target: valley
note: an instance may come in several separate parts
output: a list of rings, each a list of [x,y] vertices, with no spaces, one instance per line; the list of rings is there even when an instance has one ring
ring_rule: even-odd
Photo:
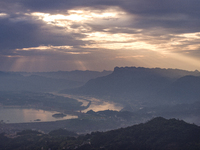
[[[21,90],[19,89],[15,91],[0,91],[0,103],[2,108],[9,109],[33,109],[46,112],[53,112],[52,116],[58,114],[68,115],[62,118],[54,118],[54,120],[46,120],[42,118],[42,114],[36,115],[37,117],[24,122],[13,123],[7,119],[1,119],[1,133],[14,134],[20,131],[27,129],[42,131],[46,133],[61,128],[81,134],[90,133],[96,131],[105,131],[133,125],[143,123],[156,117],[174,118],[183,120],[189,123],[200,125],[200,117],[199,84],[199,79],[200,73],[196,71],[194,72],[181,70],[167,69],[153,68],[121,67],[123,68],[116,67],[112,73],[94,78],[93,77],[84,81],[86,83],[81,86],[68,88],[63,87],[53,91],[49,90],[45,92],[32,91]],[[61,76],[60,71],[58,74],[54,73],[37,73],[39,76],[58,79]],[[1,80],[15,76],[17,78],[16,74],[13,75],[9,74],[3,74]],[[24,75],[24,77],[31,76],[24,73],[20,75],[20,81]],[[67,73],[62,73],[62,79],[66,74]],[[20,84],[16,85],[20,87],[25,83]],[[74,75],[74,71],[73,74],[70,78],[71,81]],[[42,82],[43,86],[49,86]],[[75,80],[78,80],[77,75]],[[7,83],[4,80],[3,84]],[[6,86],[9,90],[9,85]]]

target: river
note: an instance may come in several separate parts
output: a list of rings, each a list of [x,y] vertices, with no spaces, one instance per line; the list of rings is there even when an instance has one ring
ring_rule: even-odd
[[[95,97],[83,96],[72,95],[66,94],[62,94],[52,93],[55,95],[66,97],[72,98],[78,100],[78,101],[83,103],[82,106],[87,106],[89,102],[91,102],[90,106],[86,109],[81,112],[86,112],[90,110],[92,110],[96,112],[98,111],[111,110],[119,111],[124,108],[123,107],[123,106],[117,103],[112,102],[103,100],[101,99],[93,98]]]
[[[47,111],[39,109],[38,109],[18,108],[0,107],[0,123],[15,123],[32,122],[36,122],[40,121],[42,122],[53,121],[69,119],[78,118],[78,116],[69,114],[71,115],[65,114],[68,115],[62,118],[55,118],[51,116],[54,114],[58,113],[60,112],[52,111]],[[88,104],[88,108],[84,110],[82,110],[82,112],[86,112],[90,110],[96,111],[113,110],[120,111],[123,107],[122,105],[112,102],[106,101],[92,97],[80,96],[74,95],[62,94],[52,93],[52,94],[60,96],[72,98],[77,100],[83,103],[82,106],[87,106]]]
[[[72,115],[68,115],[62,118],[55,118],[51,116],[54,114],[58,113],[60,112],[52,111],[48,111],[32,109],[16,108],[14,108],[0,107],[0,122],[3,123],[17,123],[32,122],[36,122],[40,121],[43,122],[54,121],[68,119],[78,118],[78,116]]]

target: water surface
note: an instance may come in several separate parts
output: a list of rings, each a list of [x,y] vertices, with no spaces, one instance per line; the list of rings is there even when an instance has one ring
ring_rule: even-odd
[[[68,119],[79,118],[76,116],[72,115],[68,115],[62,118],[55,118],[51,116],[54,114],[59,112],[53,111],[48,111],[32,109],[14,108],[8,108],[0,107],[0,121],[6,123],[15,123],[32,122],[39,122],[39,121],[43,122],[50,121],[54,121]]]
[[[92,110],[96,112],[98,111],[111,110],[119,111],[124,107],[120,104],[109,101],[106,101],[102,99],[98,99],[93,97],[85,96],[81,96],[66,94],[61,94],[53,93],[53,94],[65,97],[67,97],[75,99],[83,103],[82,106],[87,106],[90,101],[91,103],[91,105],[86,109],[81,112],[86,112],[90,110]]]

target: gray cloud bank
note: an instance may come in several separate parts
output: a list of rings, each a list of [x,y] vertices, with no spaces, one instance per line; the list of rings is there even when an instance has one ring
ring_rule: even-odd
[[[93,45],[97,42],[90,38],[84,40],[90,33],[99,32],[107,34],[129,34],[136,38],[135,42],[139,40],[148,44],[155,45],[176,39],[176,42],[181,44],[172,45],[170,51],[186,54],[189,56],[194,56],[199,60],[200,46],[198,44],[200,37],[200,18],[199,20],[200,10],[199,0],[167,0],[163,1],[157,0],[87,0],[82,1],[78,0],[8,0],[0,0],[0,55],[2,58],[2,64],[5,64],[8,56],[33,56],[37,55],[50,56],[49,58],[57,60],[60,58],[62,60],[67,60],[69,66],[72,58],[76,57],[81,63],[85,62],[89,68],[94,69],[95,67],[90,64],[94,63],[98,67],[102,62],[111,63],[107,66],[111,68],[116,65],[130,65],[128,60],[124,60],[119,63],[119,58],[123,57],[120,51],[116,51],[108,50],[107,45],[98,48]],[[94,10],[103,11],[112,7],[116,7],[121,9],[129,18],[126,20],[122,18],[117,18],[114,20],[109,21],[110,18],[99,20],[99,22],[91,22],[89,21],[85,23],[77,22],[70,25],[70,33],[65,27],[57,25],[53,25],[35,17],[29,14],[36,12],[53,15],[60,14],[68,15],[69,14],[68,10],[85,8]],[[62,48],[57,48],[56,51],[52,49],[48,51],[41,51],[37,49],[28,51],[23,50],[23,48],[27,48],[38,47],[42,45],[45,46],[69,46],[73,47],[65,50],[65,56],[61,55]],[[148,52],[147,48],[139,48],[140,50],[134,57],[142,55],[144,50]],[[145,65],[145,63],[141,63],[133,59],[132,64]],[[189,40],[185,39],[184,34],[188,33],[196,35],[185,35],[191,39]],[[68,54],[85,54],[82,56],[73,56]],[[1,65],[0,69],[5,70],[6,67]],[[72,66],[65,69],[71,69],[76,65],[71,65]],[[159,45],[160,49],[166,45]],[[107,41],[102,44],[107,44],[111,41]],[[60,64],[63,66],[65,62]],[[135,41],[132,38],[132,43]],[[81,31],[74,31],[77,29]],[[58,69],[64,69],[62,67]]]

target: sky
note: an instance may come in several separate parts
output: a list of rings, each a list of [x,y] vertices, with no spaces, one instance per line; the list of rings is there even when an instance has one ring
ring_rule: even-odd
[[[0,0],[0,71],[25,71],[29,72],[42,71],[52,71],[91,70],[99,71],[108,70],[113,70],[115,66],[123,67],[127,66],[146,67],[153,68],[157,67],[162,68],[175,68],[187,70],[200,70],[200,0],[81,0]]]

